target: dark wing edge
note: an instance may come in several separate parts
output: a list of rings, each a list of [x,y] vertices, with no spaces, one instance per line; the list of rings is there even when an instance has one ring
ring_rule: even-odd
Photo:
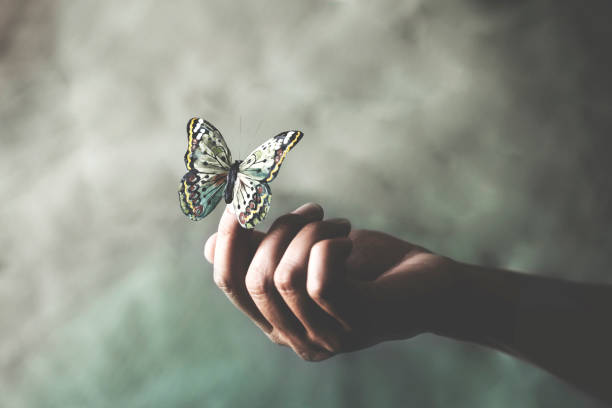
[[[281,166],[288,152],[300,141],[304,134],[303,132],[296,130],[282,132],[269,139],[252,151],[240,165],[239,170],[241,173],[255,180],[265,182],[270,182],[276,177]]]
[[[297,131],[291,131],[283,132],[274,137],[276,139],[284,139],[282,143],[282,148],[277,150],[277,154],[275,158],[275,165],[271,170],[269,175],[265,181],[268,182],[272,181],[276,176],[288,152],[300,141],[303,136],[303,132],[295,130]],[[292,133],[290,136],[287,134]]]
[[[208,155],[212,160],[216,160],[217,163],[210,162],[210,168],[226,169],[231,163],[231,153],[220,131],[211,123],[199,117],[193,117],[188,121],[186,126],[188,146],[184,158],[185,165],[188,170],[194,170],[194,163],[197,159],[199,155],[204,154]],[[202,145],[198,144],[204,139],[204,149],[202,152]],[[222,159],[225,163],[219,162],[217,155]],[[195,152],[200,147],[200,154]]]

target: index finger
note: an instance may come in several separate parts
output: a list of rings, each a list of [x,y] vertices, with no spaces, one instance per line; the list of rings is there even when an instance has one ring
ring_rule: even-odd
[[[268,333],[272,331],[272,327],[258,309],[249,295],[244,282],[246,273],[251,259],[250,242],[253,231],[242,228],[230,210],[228,205],[221,218],[215,243],[214,258],[214,280],[217,286],[222,290],[235,306],[252,319],[264,332]]]

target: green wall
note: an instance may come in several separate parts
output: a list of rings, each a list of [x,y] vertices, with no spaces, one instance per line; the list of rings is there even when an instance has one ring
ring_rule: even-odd
[[[568,1],[499,2],[494,6],[483,1],[281,1],[48,1],[24,0],[0,4],[0,226],[0,406],[13,407],[523,407],[597,407],[597,403],[538,369],[494,351],[430,336],[386,344],[319,363],[303,362],[286,349],[270,343],[212,284],[212,268],[202,259],[203,242],[216,228],[221,208],[197,224],[181,215],[176,189],[184,170],[185,124],[189,116],[204,116],[223,131],[235,157],[243,157],[260,142],[286,129],[304,129],[305,135],[272,185],[274,201],[264,228],[276,217],[307,201],[321,202],[329,216],[348,216],[355,227],[383,230],[460,260],[585,281],[610,282],[610,190],[608,155],[611,113],[608,4],[585,8]]]

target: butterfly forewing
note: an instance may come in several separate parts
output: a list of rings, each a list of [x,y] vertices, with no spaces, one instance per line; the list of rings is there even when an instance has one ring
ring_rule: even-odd
[[[217,172],[215,173],[227,172],[232,162],[231,154],[223,137],[219,131],[210,123],[200,118],[193,118],[188,121],[187,127],[188,149],[184,157],[185,163],[188,170],[196,170],[200,172]]]
[[[304,134],[300,131],[287,131],[281,133],[267,141],[258,147],[240,164],[239,172],[255,180],[269,182],[273,180],[277,175],[281,165],[287,154],[299,141]]]
[[[264,219],[269,209],[272,195],[269,185],[265,182],[261,182],[239,173],[234,187],[233,208],[240,225],[244,228],[252,228]]]
[[[223,196],[226,183],[226,173],[221,173],[212,175],[191,170],[184,175],[179,185],[179,199],[183,213],[193,220],[200,220],[210,213],[217,205]]]

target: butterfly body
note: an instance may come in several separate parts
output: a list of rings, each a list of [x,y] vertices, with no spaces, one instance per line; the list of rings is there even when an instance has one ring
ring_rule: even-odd
[[[227,178],[225,190],[224,195],[224,199],[226,204],[230,204],[233,200],[233,192],[236,179],[238,175],[239,166],[242,161],[236,160],[231,166],[227,174]]]
[[[223,197],[226,204],[231,204],[241,226],[245,228],[252,228],[264,219],[269,209],[272,193],[268,184],[277,176],[279,169],[287,154],[303,137],[303,131],[288,131],[280,133],[262,144],[247,156],[245,160],[232,160],[231,154],[220,132],[210,123],[200,118],[191,118],[187,125],[188,148],[184,158],[188,172],[183,176],[179,185],[179,201],[184,214],[193,220],[200,220],[210,213]]]

